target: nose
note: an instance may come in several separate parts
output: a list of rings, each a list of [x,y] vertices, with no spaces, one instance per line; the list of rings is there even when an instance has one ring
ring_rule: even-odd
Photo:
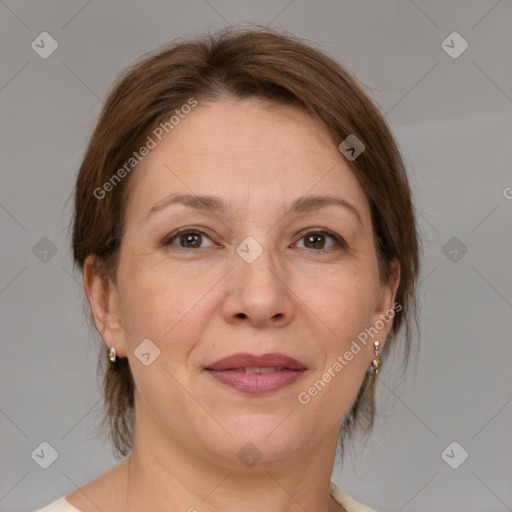
[[[295,313],[294,300],[294,295],[290,285],[286,270],[280,265],[276,256],[269,250],[265,249],[254,261],[247,259],[237,253],[233,257],[233,268],[228,277],[229,286],[226,299],[223,305],[223,314],[228,323],[245,323],[257,328],[274,327],[283,327],[291,322]]]

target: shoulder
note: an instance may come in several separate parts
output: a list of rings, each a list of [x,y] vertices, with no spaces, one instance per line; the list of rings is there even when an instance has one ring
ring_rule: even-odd
[[[349,512],[378,512],[373,509],[357,501],[350,496],[344,491],[331,482],[330,485],[330,493],[333,498]]]
[[[117,512],[118,498],[121,494],[126,494],[126,459],[119,464],[104,474],[93,480],[83,485],[42,508],[35,511],[36,512],[98,512],[99,510],[113,512]]]
[[[81,512],[69,503],[65,498],[65,496],[60,498],[47,505],[42,508],[37,509],[35,512]]]

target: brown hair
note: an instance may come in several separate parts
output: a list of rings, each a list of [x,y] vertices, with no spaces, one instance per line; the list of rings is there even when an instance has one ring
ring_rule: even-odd
[[[72,243],[75,264],[83,271],[85,258],[90,254],[98,255],[102,275],[115,281],[120,242],[123,236],[125,211],[129,195],[130,174],[117,182],[100,198],[93,191],[101,189],[145,142],[152,131],[190,100],[219,100],[225,96],[244,97],[257,96],[303,108],[321,121],[337,146],[349,135],[354,134],[365,144],[365,150],[353,161],[347,160],[368,198],[371,210],[381,278],[388,280],[392,258],[398,258],[402,274],[395,301],[401,306],[396,310],[393,326],[384,349],[385,356],[401,328],[405,324],[404,349],[404,372],[409,357],[413,324],[417,327],[416,288],[420,251],[414,209],[404,164],[395,141],[381,114],[356,82],[340,64],[295,36],[259,26],[253,29],[232,28],[188,40],[174,42],[125,70],[113,85],[91,137],[76,181]],[[107,424],[116,457],[127,455],[132,448],[134,419],[134,384],[127,358],[119,359],[103,368],[104,408],[103,424]],[[344,439],[351,436],[356,424],[367,434],[371,431],[374,419],[375,375],[367,372],[356,400],[340,427],[340,448],[343,456]],[[102,349],[98,369],[108,359]]]

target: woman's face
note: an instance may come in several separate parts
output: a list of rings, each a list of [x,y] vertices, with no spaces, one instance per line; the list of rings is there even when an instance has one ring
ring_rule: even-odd
[[[152,439],[178,445],[205,459],[241,466],[239,455],[256,448],[263,455],[260,464],[301,455],[325,439],[336,440],[339,425],[353,403],[374,353],[371,336],[363,343],[365,329],[384,324],[375,337],[383,345],[392,323],[381,319],[392,310],[399,272],[386,284],[380,283],[369,205],[357,179],[322,126],[306,114],[291,107],[253,98],[198,104],[142,162],[133,173],[116,283],[108,291],[108,313],[102,320],[97,301],[91,300],[100,332],[108,346],[115,345],[119,357],[127,357],[136,383],[136,425]],[[213,376],[206,368],[234,353],[280,353],[300,361],[305,368],[291,383],[273,391],[251,392],[229,386]],[[293,209],[294,203],[316,195],[340,199],[340,204],[309,203],[309,207]],[[195,207],[172,199],[180,194],[195,200]],[[215,195],[222,209],[198,199]]]

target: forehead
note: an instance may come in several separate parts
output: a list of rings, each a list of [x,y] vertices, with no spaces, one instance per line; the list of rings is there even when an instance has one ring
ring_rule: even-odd
[[[298,108],[257,98],[213,102],[201,102],[174,127],[139,164],[132,177],[129,211],[138,214],[146,211],[163,197],[175,191],[200,195],[212,194],[225,197],[228,202],[237,201],[236,208],[262,207],[276,202],[280,208],[297,198],[309,194],[338,193],[358,205],[364,220],[369,214],[366,197],[353,172],[335,145],[329,133],[320,121]]]

